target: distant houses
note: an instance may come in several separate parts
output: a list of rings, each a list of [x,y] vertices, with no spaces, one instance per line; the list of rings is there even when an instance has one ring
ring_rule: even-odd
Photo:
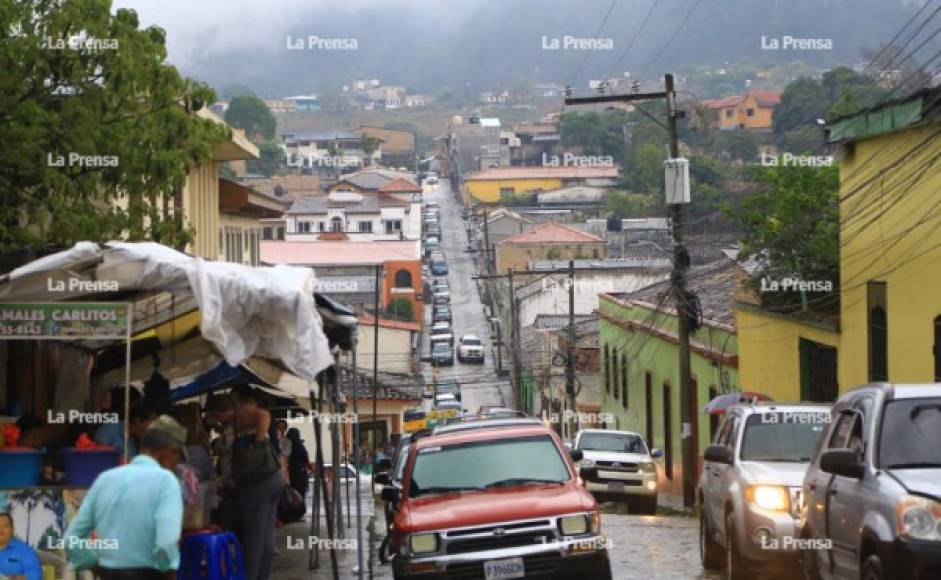
[[[709,114],[709,123],[711,127],[723,130],[738,130],[766,132],[772,130],[774,108],[780,101],[781,95],[780,91],[758,90],[753,90],[741,95],[736,95],[714,100],[708,100],[701,103]]]

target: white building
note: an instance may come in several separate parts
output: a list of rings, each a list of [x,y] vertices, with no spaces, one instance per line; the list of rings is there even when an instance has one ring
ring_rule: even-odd
[[[286,154],[288,167],[309,167],[323,169],[338,169],[344,172],[354,170],[379,161],[381,157],[381,139],[375,151],[368,155],[362,149],[364,141],[361,133],[346,131],[328,131],[322,132],[287,134],[282,135],[284,142],[282,147]]]
[[[393,195],[378,193],[359,193],[351,191],[335,191],[325,195],[299,197],[285,215],[286,241],[314,241],[324,239],[348,239],[354,241],[394,240],[419,240],[421,236],[421,209],[419,201],[407,201]]]

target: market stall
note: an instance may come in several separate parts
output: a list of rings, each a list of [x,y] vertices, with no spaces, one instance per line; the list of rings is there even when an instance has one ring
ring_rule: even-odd
[[[63,577],[69,577],[59,542],[91,481],[78,481],[63,470],[57,449],[73,447],[116,418],[98,408],[99,399],[119,387],[123,397],[120,419],[126,454],[132,431],[131,395],[149,396],[163,386],[170,404],[186,400],[200,401],[206,394],[238,384],[255,384],[308,406],[317,393],[316,377],[334,362],[313,295],[314,277],[311,269],[290,267],[257,268],[202,260],[154,243],[121,243],[96,244],[85,242],[66,251],[42,258],[0,277],[0,419],[11,439],[0,444],[0,464],[18,452],[32,460],[7,462],[14,486],[0,483],[0,511],[12,513],[18,533]],[[11,445],[28,446],[13,439],[13,422],[25,425],[26,416],[43,423],[29,428],[38,438],[40,449],[12,451]]]

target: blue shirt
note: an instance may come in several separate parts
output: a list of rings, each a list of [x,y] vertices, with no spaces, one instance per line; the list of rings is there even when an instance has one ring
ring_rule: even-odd
[[[39,559],[34,549],[27,544],[13,537],[7,546],[0,550],[0,575],[8,576],[21,575],[25,576],[27,580],[42,580],[42,572]]]
[[[100,445],[105,445],[113,447],[123,452],[124,450],[124,424],[122,420],[117,423],[109,423],[100,425],[94,435],[94,441]],[[136,445],[133,436],[129,440],[129,457],[134,458],[137,454]]]
[[[96,564],[106,569],[153,568],[163,572],[179,568],[179,542],[182,528],[183,502],[180,484],[173,473],[163,468],[149,455],[139,455],[127,465],[106,471],[97,478],[83,501],[78,513],[65,533],[64,548],[69,559],[76,568],[85,569]],[[85,541],[93,529],[97,538],[90,546]]]

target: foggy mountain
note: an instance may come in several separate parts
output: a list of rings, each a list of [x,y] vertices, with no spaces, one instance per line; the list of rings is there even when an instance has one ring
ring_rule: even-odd
[[[892,38],[922,4],[920,0],[618,0],[599,33],[599,27],[612,4],[609,0],[349,0],[328,2],[320,0],[206,0],[196,3],[173,0],[116,0],[115,6],[137,9],[144,27],[155,23],[168,31],[169,60],[187,75],[211,83],[214,87],[245,86],[264,97],[335,91],[355,78],[380,78],[384,84],[406,85],[410,92],[430,92],[444,86],[471,94],[503,87],[514,80],[569,83],[582,90],[589,79],[631,72],[634,77],[652,78],[679,65],[693,63],[715,65],[746,60],[762,65],[798,60],[821,67],[862,62],[865,54]],[[601,50],[575,50],[564,47],[565,37],[611,39]],[[783,44],[785,36],[818,40],[803,48],[787,46],[774,50],[767,48],[773,38]],[[688,22],[666,51],[653,61],[686,18]],[[306,45],[311,35],[325,41],[311,49]],[[657,3],[645,28],[639,29],[653,3]],[[288,50],[289,39],[304,44],[302,49]],[[554,38],[562,44],[558,50],[549,49]],[[635,34],[637,39],[629,51],[625,51]]]

